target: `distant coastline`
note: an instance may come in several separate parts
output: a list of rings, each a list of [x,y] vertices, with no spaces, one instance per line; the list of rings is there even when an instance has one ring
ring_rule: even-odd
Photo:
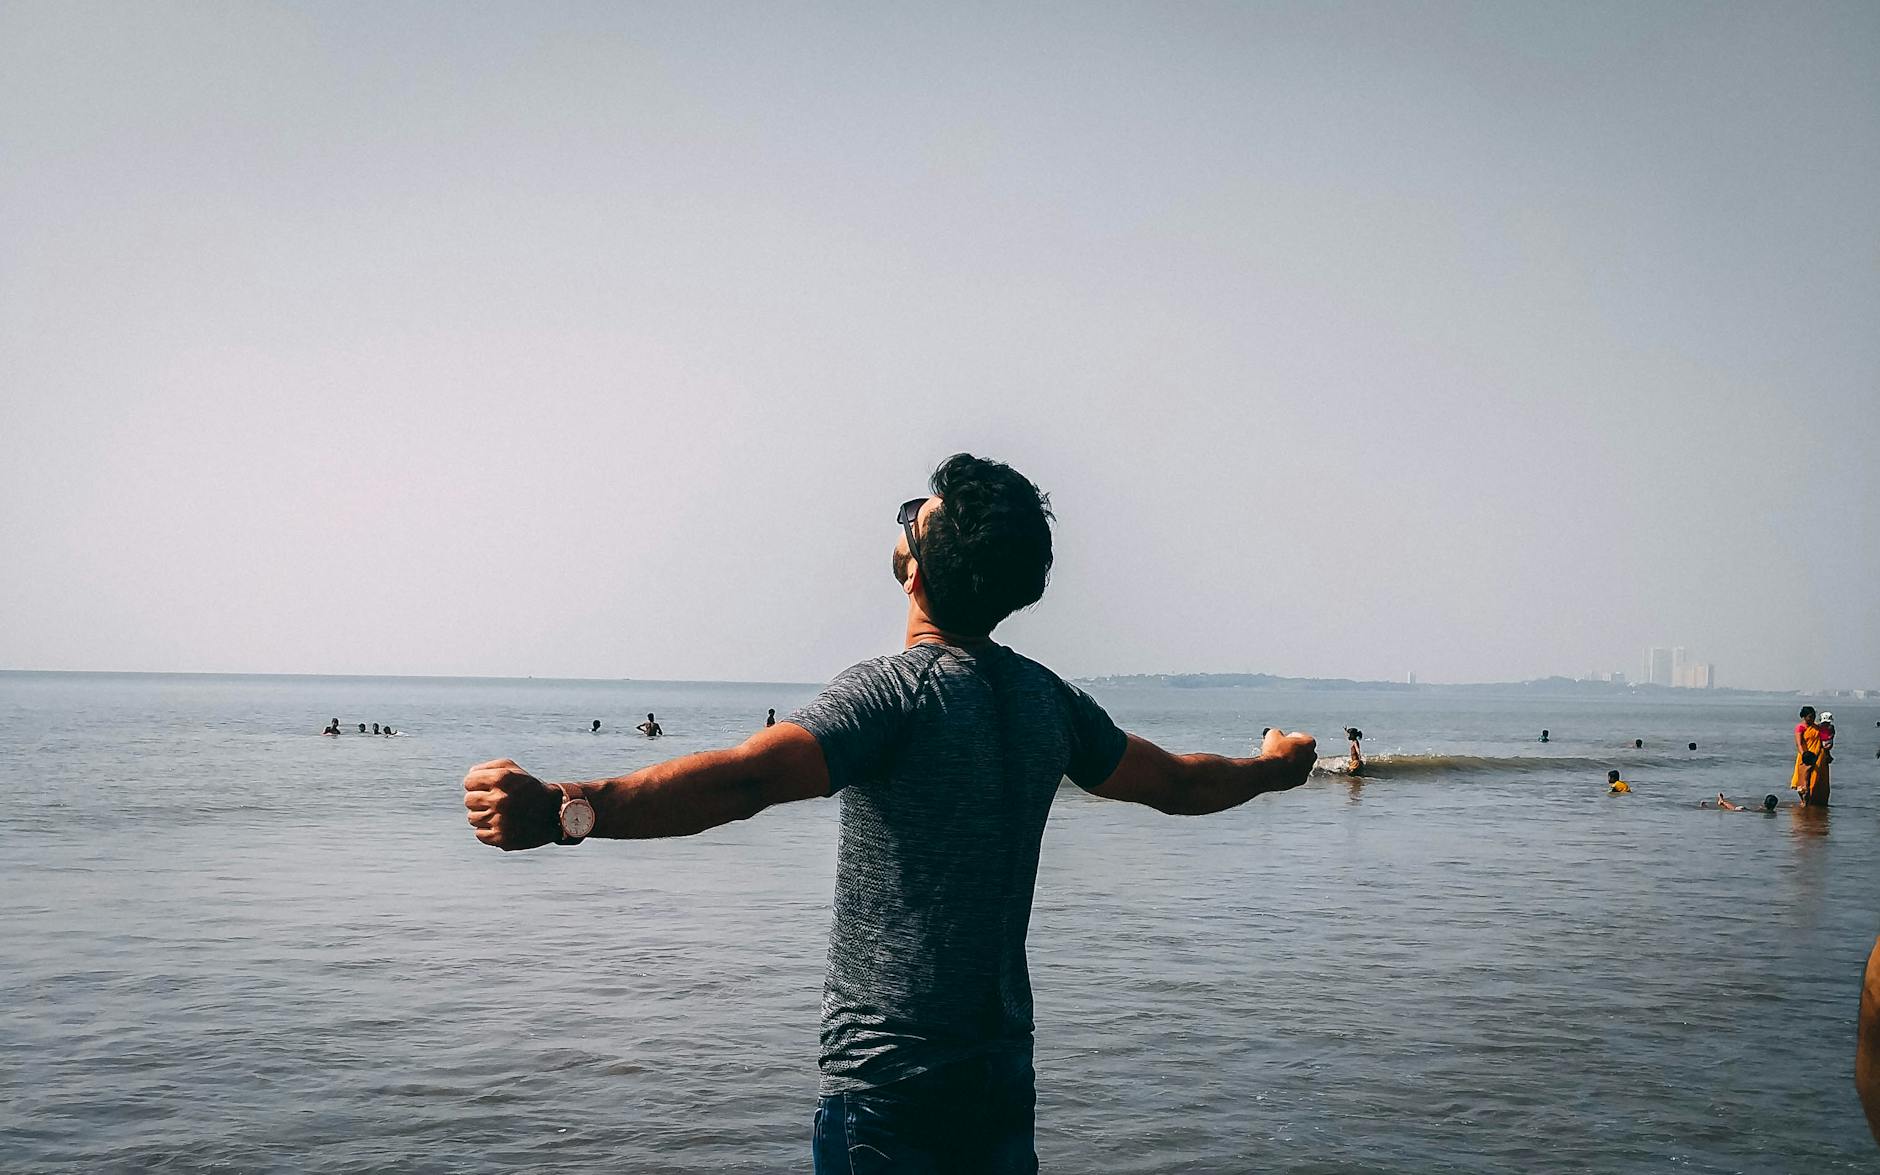
[[[1880,698],[1880,690],[1847,689],[1829,690],[1777,690],[1716,687],[1694,688],[1638,683],[1619,683],[1554,676],[1523,681],[1472,683],[1435,683],[1281,676],[1261,673],[1165,673],[1097,676],[1077,679],[1080,685],[1203,689],[1214,688],[1324,692],[1414,692],[1451,693],[1524,692],[1538,696],[1582,695],[1591,696],[1642,696],[1693,701],[1709,697],[1808,697],[1865,700]]]

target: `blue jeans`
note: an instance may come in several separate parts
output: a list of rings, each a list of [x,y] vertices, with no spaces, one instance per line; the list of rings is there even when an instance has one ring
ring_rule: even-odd
[[[814,1175],[1035,1175],[1038,1169],[1033,1140],[1035,1095],[1033,1070],[1028,1054],[1000,1053],[966,1060],[876,1089],[822,1097],[815,1115],[813,1143]]]

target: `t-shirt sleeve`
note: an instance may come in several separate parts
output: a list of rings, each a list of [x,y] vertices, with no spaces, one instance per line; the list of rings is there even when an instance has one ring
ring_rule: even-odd
[[[1092,790],[1105,783],[1122,760],[1128,738],[1098,703],[1082,690],[1066,683],[1064,687],[1069,706],[1071,734],[1071,753],[1065,775],[1081,788]]]
[[[854,665],[834,679],[815,699],[789,716],[787,720],[806,729],[816,738],[824,754],[832,795],[851,784],[883,777],[887,771],[891,751],[912,703],[910,683],[883,658]]]

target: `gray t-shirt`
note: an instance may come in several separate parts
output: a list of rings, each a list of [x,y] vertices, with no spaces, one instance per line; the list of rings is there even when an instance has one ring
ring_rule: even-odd
[[[790,719],[817,737],[841,802],[838,865],[821,1025],[821,1090],[825,1095],[874,1088],[992,1050],[1031,1048],[1032,1002],[1024,949],[1042,835],[1050,805],[1064,777],[1088,789],[1102,785],[1122,758],[1126,737],[1091,698],[1030,659],[992,643],[965,648],[929,643],[854,666]]]

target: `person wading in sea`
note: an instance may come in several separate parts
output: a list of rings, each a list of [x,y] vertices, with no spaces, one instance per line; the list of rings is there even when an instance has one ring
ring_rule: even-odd
[[[731,749],[688,755],[611,780],[547,785],[508,759],[478,765],[465,777],[465,803],[478,840],[509,851],[578,842],[585,836],[636,838],[687,835],[753,815],[774,804],[840,794],[841,811],[831,941],[823,989],[819,1100],[811,1136],[815,1171],[1034,1172],[1033,1003],[1024,950],[1042,835],[1051,804],[1064,777],[1099,796],[1143,804],[1169,814],[1211,814],[1305,782],[1317,749],[1311,736],[1268,730],[1256,758],[1176,755],[1118,729],[1095,701],[1048,669],[989,639],[1005,616],[1040,599],[1052,561],[1049,501],[1029,480],[1003,464],[959,453],[938,466],[928,495],[903,504],[892,566],[908,602],[905,648],[847,669],[805,708]]]
[[[1799,792],[1803,806],[1827,806],[1829,798],[1828,770],[1815,708],[1811,706],[1803,706],[1799,712],[1800,720],[1794,730],[1794,736],[1797,754],[1790,787]]]

